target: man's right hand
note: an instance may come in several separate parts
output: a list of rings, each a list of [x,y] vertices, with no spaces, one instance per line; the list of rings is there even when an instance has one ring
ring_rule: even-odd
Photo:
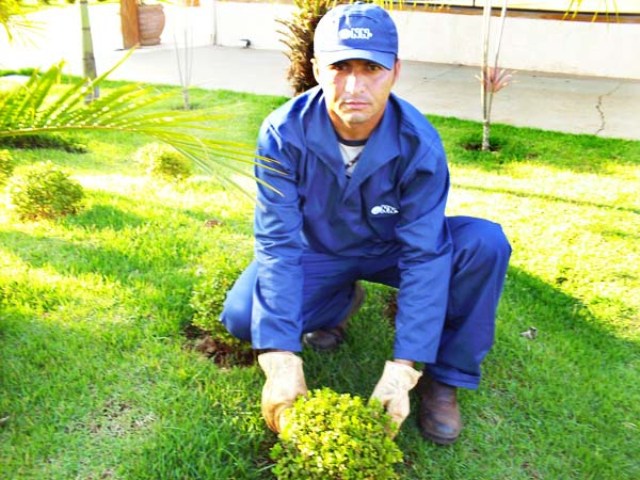
[[[258,361],[266,376],[266,381],[262,393],[262,414],[269,428],[278,434],[282,429],[285,421],[284,411],[291,407],[298,396],[307,394],[307,389],[303,371],[303,363],[301,358],[291,352],[281,351],[274,351],[258,355]]]

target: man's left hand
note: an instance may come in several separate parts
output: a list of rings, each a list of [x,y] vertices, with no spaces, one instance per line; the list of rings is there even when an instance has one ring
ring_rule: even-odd
[[[422,373],[416,370],[410,365],[393,361],[387,361],[383,373],[374,390],[371,397],[379,400],[399,429],[401,425],[410,413],[410,408],[409,391],[413,389],[422,375]]]

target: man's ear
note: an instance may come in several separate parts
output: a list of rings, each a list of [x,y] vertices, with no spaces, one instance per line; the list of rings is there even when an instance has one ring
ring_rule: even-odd
[[[319,78],[319,68],[318,63],[315,58],[313,58],[311,59],[313,70],[313,74],[315,79],[317,83],[320,83]]]
[[[396,59],[396,61],[394,65],[394,84],[397,82],[400,74],[401,68],[401,63],[400,59]]]

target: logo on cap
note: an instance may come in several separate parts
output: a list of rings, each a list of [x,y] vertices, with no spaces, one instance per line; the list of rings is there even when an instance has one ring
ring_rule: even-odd
[[[373,36],[373,34],[369,28],[342,28],[338,33],[339,38],[343,40],[350,39],[365,39],[367,40]]]

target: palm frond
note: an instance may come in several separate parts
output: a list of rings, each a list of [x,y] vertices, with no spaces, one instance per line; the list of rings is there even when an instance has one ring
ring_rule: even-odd
[[[15,21],[16,16],[21,13],[20,4],[17,0],[2,0],[0,3],[0,24],[4,29],[10,41],[13,37],[13,29]]]
[[[253,178],[252,170],[242,167],[248,165],[259,166],[279,172],[276,161],[261,158],[257,163],[254,146],[250,145],[211,138],[216,129],[216,123],[227,120],[229,115],[210,110],[190,111],[158,110],[158,104],[175,93],[161,92],[150,86],[128,84],[115,88],[89,104],[85,103],[86,93],[100,85],[113,69],[94,80],[78,79],[65,84],[61,83],[63,63],[59,63],[42,72],[35,72],[25,84],[16,88],[0,99],[0,138],[80,131],[117,131],[146,136],[172,146],[189,157],[203,170],[226,182],[232,181],[232,176],[238,174]]]

